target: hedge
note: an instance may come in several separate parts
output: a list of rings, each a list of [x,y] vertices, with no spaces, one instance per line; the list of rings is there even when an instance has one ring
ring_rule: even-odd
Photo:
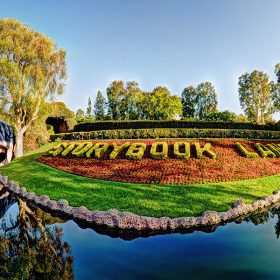
[[[275,131],[279,130],[279,123],[273,124],[260,125],[252,123],[246,123],[216,122],[196,121],[192,121],[174,120],[166,121],[141,120],[139,121],[108,121],[90,122],[77,124],[74,128],[74,132],[80,132],[84,131],[86,132],[102,130],[111,130],[134,129],[145,129],[164,128],[168,128],[207,129],[232,129],[255,130],[270,130]]]
[[[151,158],[158,159],[166,159],[168,156],[168,144],[165,142],[156,142],[152,144],[150,152]]]
[[[195,143],[196,153],[196,158],[201,159],[202,159],[204,154],[213,159],[216,159],[217,158],[216,154],[212,151],[210,150],[211,146],[211,144],[210,143],[206,143],[204,147],[202,148],[199,143]]]
[[[188,160],[190,157],[190,146],[189,142],[175,142],[174,145],[174,154],[175,158]],[[184,151],[180,151],[183,147]]]
[[[130,144],[131,143],[127,142],[121,145],[119,145],[115,143],[111,144],[113,145],[113,149],[111,153],[110,154],[110,159],[113,160],[111,159],[116,159],[116,158],[120,153],[122,151],[126,148],[130,146]]]
[[[262,144],[260,143],[258,143],[254,145],[254,147],[258,152],[262,158],[271,157],[271,158],[275,158],[276,156],[273,151],[272,151],[268,148]]]
[[[129,148],[126,154],[126,157],[129,159],[135,160],[139,160],[143,158],[145,150],[146,150],[146,144],[144,143],[132,143]]]
[[[241,155],[245,156],[247,158],[257,158],[258,156],[258,154],[256,153],[247,151],[245,147],[240,143],[235,143],[235,147],[236,146],[238,151],[239,151]]]
[[[59,138],[63,140],[83,140],[106,139],[143,139],[166,138],[232,138],[255,139],[265,139],[280,140],[280,131],[244,130],[215,129],[137,129],[132,129],[130,130],[115,130],[111,131],[109,130],[86,132],[76,132],[60,134],[51,135],[50,138],[53,141]]]

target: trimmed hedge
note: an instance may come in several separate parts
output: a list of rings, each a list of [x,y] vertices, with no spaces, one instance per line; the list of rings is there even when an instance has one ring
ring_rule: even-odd
[[[80,140],[103,139],[143,139],[166,138],[232,138],[255,139],[269,139],[280,140],[280,131],[272,131],[240,130],[218,129],[142,129],[140,130],[132,129],[130,130],[112,130],[114,131],[106,130],[101,131],[81,132],[76,132],[60,134],[51,135],[50,138],[53,141],[59,138],[63,140]]]
[[[175,142],[174,145],[174,156],[175,158],[188,160],[190,157],[190,143],[188,142]],[[184,151],[185,152],[180,151],[183,147]]]
[[[272,124],[260,125],[252,123],[237,123],[217,122],[195,121],[173,120],[158,121],[148,120],[140,120],[138,121],[107,121],[91,122],[77,124],[74,128],[74,132],[80,132],[84,131],[89,132],[89,131],[108,130],[136,129],[143,129],[166,128],[184,128],[203,129],[207,128],[218,129],[228,129],[263,130],[270,130],[275,131],[279,130],[279,124]]]
[[[126,158],[134,160],[141,160],[143,158],[145,150],[146,150],[146,144],[144,143],[132,143],[129,148],[126,154]]]
[[[235,143],[235,145],[237,148],[237,149],[241,155],[245,156],[247,158],[257,158],[259,157],[257,153],[247,151],[245,147],[240,143]]]
[[[196,156],[197,157],[195,158],[202,159],[204,154],[206,155],[212,159],[216,159],[217,158],[216,154],[212,151],[210,150],[211,146],[211,144],[210,143],[206,143],[204,147],[202,148],[201,148],[199,143],[195,143]]]
[[[260,143],[258,143],[254,145],[254,147],[258,152],[261,157],[264,158],[268,157],[275,158],[276,156],[273,151],[272,151],[268,148],[262,144]]]
[[[152,144],[150,151],[151,158],[158,159],[166,159],[168,156],[168,144],[165,142],[156,142]]]
[[[127,142],[121,145],[119,145],[115,143],[111,144],[113,145],[113,149],[111,153],[110,154],[110,159],[113,160],[111,159],[116,159],[116,158],[120,153],[122,151],[126,148],[130,146],[130,144],[131,143]]]

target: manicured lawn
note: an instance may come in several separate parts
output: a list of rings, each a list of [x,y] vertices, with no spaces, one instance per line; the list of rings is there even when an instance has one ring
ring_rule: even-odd
[[[174,217],[200,215],[206,210],[224,211],[230,208],[233,202],[238,199],[242,199],[248,203],[260,198],[262,196],[271,194],[273,190],[277,189],[280,184],[280,175],[276,175],[257,179],[223,183],[180,185],[166,185],[122,183],[103,181],[74,175],[57,170],[34,161],[38,157],[48,150],[52,146],[46,145],[39,150],[14,161],[10,164],[4,167],[0,168],[0,173],[17,182],[28,190],[33,191],[40,195],[48,195],[53,199],[67,199],[72,206],[79,206],[83,205],[92,210],[107,210],[111,208],[115,208],[121,211],[129,211],[137,214],[160,217],[161,216],[167,216]]]

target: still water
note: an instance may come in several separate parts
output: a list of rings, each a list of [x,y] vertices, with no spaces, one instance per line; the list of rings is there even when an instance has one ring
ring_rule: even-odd
[[[94,229],[80,226],[71,220],[67,221],[49,214],[10,195],[0,197],[0,279],[164,279],[280,279],[280,240],[278,239],[280,231],[280,207],[275,207],[265,212],[254,215],[238,223],[232,223],[207,230],[208,232],[199,231],[180,233],[146,233],[141,236],[134,233],[120,232],[110,232],[103,229]]]

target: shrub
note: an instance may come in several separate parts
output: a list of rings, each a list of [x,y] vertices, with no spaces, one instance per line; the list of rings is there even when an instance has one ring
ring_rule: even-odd
[[[94,143],[88,142],[84,142],[86,143],[79,144],[77,148],[76,148],[72,151],[72,155],[76,157],[80,157],[84,156],[87,151],[91,148],[92,148],[93,144]]]
[[[196,158],[200,159],[204,156],[202,155],[205,154],[209,157],[213,159],[216,159],[217,156],[216,155],[213,151],[210,150],[211,146],[211,144],[210,143],[206,143],[204,147],[202,148],[201,148],[199,143],[195,143],[196,157]]]
[[[68,145],[68,147],[62,151],[61,156],[65,157],[66,156],[75,148],[76,144],[74,143],[70,143],[72,144]]]
[[[130,143],[128,142],[125,143],[121,145],[119,145],[116,143],[111,144],[113,145],[113,150],[110,154],[110,158],[111,160],[116,158],[119,154],[122,151],[126,148],[129,147]]]
[[[175,142],[174,145],[174,154],[175,158],[188,160],[190,157],[190,144],[187,142]],[[185,152],[180,151],[183,147],[184,151]]]
[[[141,160],[144,155],[144,153],[146,149],[146,144],[144,143],[132,143],[129,148],[126,154],[126,156],[128,159],[137,160]]]
[[[278,143],[278,145],[276,144],[268,144],[267,147],[277,156],[275,157],[280,157],[280,147]]]
[[[51,149],[48,153],[48,154],[53,156],[54,157],[58,156],[68,145],[68,143],[61,143],[53,147],[53,149]]]
[[[258,151],[259,155],[263,158],[270,157],[275,158],[276,156],[273,151],[272,151],[268,148],[262,144],[260,143],[258,143],[254,145],[254,148]]]
[[[135,130],[131,129],[123,130],[117,130],[113,131],[109,130],[100,131],[82,132],[77,132],[51,135],[50,138],[53,141],[58,138],[62,138],[62,140],[79,140],[102,139],[135,139],[142,138],[140,139],[155,138],[226,138],[261,139],[280,139],[280,131],[245,130],[215,129],[167,129],[147,129]]]
[[[100,159],[102,156],[107,150],[109,146],[109,144],[105,143],[96,143],[95,145],[86,152],[86,157],[91,157],[94,152],[94,157],[98,159]]]
[[[236,145],[238,152],[239,150],[239,153],[247,158],[257,158],[258,156],[258,154],[256,153],[247,151],[247,150],[243,145],[239,143],[235,143],[235,147]]]
[[[155,159],[166,159],[168,156],[168,144],[165,142],[156,142],[152,144],[150,152],[150,156]]]

